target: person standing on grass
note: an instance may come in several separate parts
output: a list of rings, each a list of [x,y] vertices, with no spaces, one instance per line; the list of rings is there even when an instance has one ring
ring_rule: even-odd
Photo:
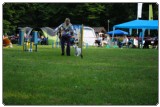
[[[58,28],[59,36],[61,44],[61,49],[62,53],[61,52],[62,57],[65,53],[64,51],[65,47],[65,42],[67,45],[66,52],[67,56],[70,56],[70,38],[74,37],[73,36],[73,32],[72,25],[69,18],[66,18],[64,22],[64,23],[61,24]]]

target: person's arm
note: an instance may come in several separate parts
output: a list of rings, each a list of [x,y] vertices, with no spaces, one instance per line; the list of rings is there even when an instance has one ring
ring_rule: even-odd
[[[71,23],[69,29],[71,36],[74,36],[74,31],[72,27],[72,25]]]
[[[55,30],[55,32],[59,32],[60,31],[62,26],[64,25],[62,24],[58,26]]]
[[[74,36],[73,32],[71,32],[71,36]]]

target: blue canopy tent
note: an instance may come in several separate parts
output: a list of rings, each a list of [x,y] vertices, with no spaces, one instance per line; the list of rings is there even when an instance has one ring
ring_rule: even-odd
[[[116,35],[128,35],[128,32],[126,32],[122,30],[117,29],[119,30],[115,30],[113,31],[107,32],[107,34],[112,35],[114,33]]]
[[[132,34],[132,29],[142,29],[142,34],[141,35],[142,39],[142,43],[143,43],[144,35],[146,29],[155,30],[157,29],[158,31],[158,20],[135,20],[131,21],[120,24],[113,26],[113,31],[115,31],[116,28],[125,28],[129,29],[130,34]],[[112,35],[112,40],[114,36],[114,33]]]

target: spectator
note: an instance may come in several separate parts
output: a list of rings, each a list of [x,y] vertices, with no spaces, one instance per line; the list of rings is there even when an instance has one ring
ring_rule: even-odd
[[[11,42],[8,37],[8,35],[4,35],[6,36],[3,36],[3,47],[8,47],[12,48],[13,47]]]
[[[96,42],[98,45],[99,48],[101,45],[102,40],[102,36],[100,35],[98,35]]]
[[[134,37],[133,42],[133,48],[138,47],[138,41],[137,37]]]
[[[110,36],[107,34],[105,34],[105,37],[103,41],[102,42],[102,47],[105,45],[110,45]]]
[[[129,41],[126,35],[123,37],[123,41],[120,43],[120,47],[121,49],[124,45],[128,46],[128,41]]]

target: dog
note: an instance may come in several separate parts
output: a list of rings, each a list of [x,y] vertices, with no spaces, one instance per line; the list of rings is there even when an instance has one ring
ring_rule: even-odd
[[[75,56],[80,56],[81,54],[81,48],[79,48],[76,44],[74,45],[73,46],[75,50]]]

